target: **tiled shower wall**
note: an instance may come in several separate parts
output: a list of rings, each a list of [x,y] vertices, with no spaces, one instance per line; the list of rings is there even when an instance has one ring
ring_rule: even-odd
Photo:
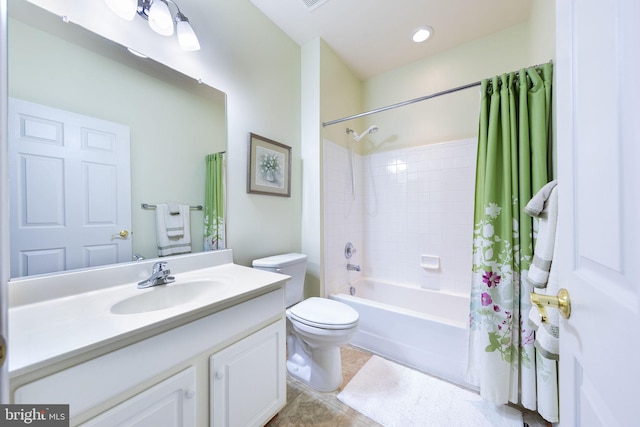
[[[324,141],[324,225],[325,287],[328,294],[363,275],[380,280],[414,285],[426,288],[468,293],[470,288],[476,144],[474,139],[428,145],[361,156],[354,153],[355,191],[352,195],[350,154],[348,150],[329,141]],[[361,273],[347,271],[343,247],[350,240],[358,250],[350,262],[361,266]],[[438,268],[423,268],[423,261],[432,266],[435,258],[440,262]]]
[[[363,246],[364,226],[363,215],[362,156],[354,153],[353,158],[355,191],[353,191],[351,173],[351,161],[350,152],[345,148],[329,141],[324,139],[323,156],[324,196],[324,280],[326,293],[334,292],[341,287],[357,279],[362,273],[347,270],[347,263],[363,266]],[[344,255],[346,242],[351,242],[357,250],[348,261]]]

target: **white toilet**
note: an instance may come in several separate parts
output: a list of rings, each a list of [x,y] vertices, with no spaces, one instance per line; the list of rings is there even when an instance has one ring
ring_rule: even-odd
[[[329,392],[337,389],[342,382],[341,356],[339,347],[351,341],[357,330],[359,315],[357,311],[346,304],[325,298],[312,297],[303,301],[303,293],[307,256],[302,254],[290,253],[253,260],[253,267],[292,276],[285,288],[287,327],[287,369],[290,374],[318,391]]]

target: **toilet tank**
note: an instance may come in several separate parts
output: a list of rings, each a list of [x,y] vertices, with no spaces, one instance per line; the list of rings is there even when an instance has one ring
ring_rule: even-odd
[[[296,253],[287,253],[254,260],[252,264],[254,268],[270,271],[291,276],[291,279],[285,284],[285,291],[286,307],[290,307],[303,299],[304,287],[304,282],[306,269],[307,255]]]

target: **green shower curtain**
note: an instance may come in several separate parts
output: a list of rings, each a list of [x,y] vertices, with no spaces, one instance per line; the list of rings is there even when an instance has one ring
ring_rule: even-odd
[[[226,245],[225,238],[225,224],[224,220],[225,216],[224,153],[214,153],[206,156],[206,176],[205,191],[204,222],[204,251],[225,249]]]
[[[550,148],[550,122],[552,63],[541,66],[506,74],[482,81],[477,161],[473,243],[473,264],[470,315],[468,381],[480,388],[481,395],[489,401],[500,404],[509,402],[519,403],[530,409],[536,410],[536,377],[534,333],[528,322],[530,284],[525,280],[533,258],[534,240],[534,223],[531,217],[523,213],[523,208],[537,191],[551,179]]]

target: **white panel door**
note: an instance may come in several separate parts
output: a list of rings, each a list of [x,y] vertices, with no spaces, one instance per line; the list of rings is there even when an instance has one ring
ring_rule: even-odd
[[[120,237],[121,230],[129,232],[131,225],[129,127],[118,124],[21,100],[9,98],[9,135],[11,276],[15,277],[102,265],[131,260],[131,236]]]
[[[560,323],[560,422],[562,426],[638,426],[638,387],[640,383],[640,337],[638,333],[640,322],[640,160],[640,85],[637,75],[640,65],[638,46],[640,39],[640,2],[633,0],[557,0],[557,58],[556,62],[557,126],[560,214],[560,284],[569,291],[572,305],[572,316]]]

